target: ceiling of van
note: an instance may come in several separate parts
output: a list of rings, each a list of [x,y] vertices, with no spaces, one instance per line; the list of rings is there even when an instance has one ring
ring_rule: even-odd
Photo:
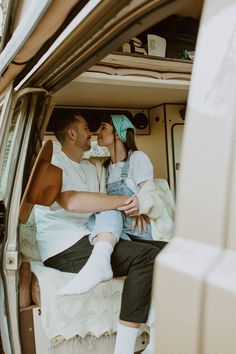
[[[190,1],[186,1],[186,5],[183,7],[181,9],[178,13],[177,11],[177,15],[183,16],[187,16],[192,17],[196,19],[200,19],[200,17],[202,9],[203,4],[203,0],[192,0]]]
[[[56,105],[63,105],[103,107],[116,107],[139,108],[150,108],[163,103],[167,103],[171,102],[176,103],[185,103],[187,99],[189,87],[189,81],[171,80],[159,80],[150,78],[138,77],[127,77],[111,76],[104,74],[97,74],[88,72],[88,73],[83,74],[78,78],[74,80],[55,94]]]
[[[186,103],[188,95],[190,81],[185,79],[179,80],[170,80],[156,79],[151,77],[127,76],[120,76],[116,73],[112,75],[92,72],[86,72],[68,84],[55,94],[56,105],[64,105],[90,107],[109,107],[146,108],[150,108],[163,103]],[[186,1],[186,4],[177,15],[182,16],[190,16],[199,20],[202,6],[202,0],[193,0],[190,2]]]

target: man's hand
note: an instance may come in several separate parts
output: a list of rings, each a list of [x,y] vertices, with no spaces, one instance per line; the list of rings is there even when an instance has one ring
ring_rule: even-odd
[[[123,211],[126,215],[131,216],[137,216],[139,214],[139,210],[140,206],[139,205],[139,201],[137,197],[135,196],[131,196],[125,201],[124,206],[117,208],[119,211]]]
[[[134,231],[137,225],[138,229],[140,236],[143,232],[147,232],[147,224],[150,223],[149,218],[145,215],[138,215],[140,216],[136,216],[132,217],[131,232],[135,232]]]

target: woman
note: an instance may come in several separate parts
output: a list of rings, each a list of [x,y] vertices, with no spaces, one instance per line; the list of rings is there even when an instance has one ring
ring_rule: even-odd
[[[110,158],[104,162],[104,166],[106,169],[106,193],[110,194],[134,196],[126,201],[127,207],[121,208],[119,209],[123,211],[129,210],[123,216],[123,234],[122,238],[129,238],[135,240],[152,240],[151,227],[149,223],[147,224],[144,217],[138,220],[143,224],[137,227],[134,227],[136,221],[133,217],[137,215],[138,204],[138,200],[135,195],[140,192],[140,190],[147,180],[153,180],[153,167],[147,155],[141,151],[138,151],[134,138],[135,132],[135,128],[129,119],[123,115],[111,115],[103,117],[100,128],[98,130],[98,145],[107,147],[110,153]]]

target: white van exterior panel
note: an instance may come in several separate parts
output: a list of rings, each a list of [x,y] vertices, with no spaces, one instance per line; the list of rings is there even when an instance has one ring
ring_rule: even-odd
[[[232,166],[233,172],[229,181],[228,187],[229,195],[228,219],[228,224],[227,243],[227,247],[236,251],[236,141],[235,139],[233,151],[233,156],[232,160],[233,160]]]
[[[221,258],[207,277],[206,282],[206,294],[204,308],[204,323],[203,321],[204,336],[202,346],[202,354],[220,354],[224,353],[231,354],[235,354],[236,344],[235,338],[236,320],[236,250],[231,250],[227,249],[222,255]]]
[[[179,196],[179,202],[177,207],[176,232],[182,236],[223,246],[226,233],[226,212],[228,208],[228,194],[227,194],[229,178],[232,172],[232,152],[234,148],[236,123],[236,112],[235,91],[236,73],[236,59],[234,53],[236,40],[235,33],[235,19],[233,15],[236,10],[236,1],[228,1],[227,7],[220,1],[207,0],[205,4],[205,10],[200,28],[195,61],[192,77],[192,81],[189,96],[182,156],[183,166],[181,173]],[[229,70],[223,71],[226,66],[230,66]],[[219,38],[222,44],[219,52]],[[231,44],[228,43],[231,37]]]
[[[236,263],[235,249],[223,250],[229,246],[234,248],[235,242],[230,242],[232,233],[231,228],[236,225],[232,219],[236,201],[229,201],[235,193],[234,183],[231,176],[235,176],[234,157],[235,148],[236,116],[235,92],[236,88],[236,70],[235,45],[236,41],[235,24],[236,2],[232,0],[227,1],[227,5],[219,0],[205,0],[197,46],[188,105],[184,138],[182,149],[182,165],[176,215],[175,236],[169,245],[157,258],[156,282],[157,314],[157,341],[156,354],[202,354],[235,353]],[[230,220],[229,224],[228,212],[231,207]]]
[[[206,273],[219,256],[220,252],[220,248],[212,245],[203,244],[203,243],[178,237],[174,237],[168,246],[158,255],[156,263],[156,272],[155,277],[156,281],[154,295],[156,303],[156,347],[155,354],[200,354],[199,345],[201,336],[203,287]]]

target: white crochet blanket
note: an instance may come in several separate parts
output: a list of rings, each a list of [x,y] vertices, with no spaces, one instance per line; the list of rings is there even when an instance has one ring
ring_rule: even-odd
[[[47,337],[51,339],[59,335],[67,339],[77,335],[83,338],[89,333],[97,337],[106,333],[113,334],[116,330],[119,317],[122,290],[124,281],[120,278],[116,279],[100,284],[89,292],[81,295],[72,295],[64,297],[56,295],[56,291],[74,277],[74,274],[61,272],[51,268],[45,267],[40,261],[31,261],[31,269],[38,279],[40,287],[41,301],[41,309],[42,323]]]
[[[31,258],[31,270],[37,277],[40,285],[41,305],[41,314],[42,324],[47,338],[56,342],[62,339],[69,339],[76,336],[80,338],[84,338],[89,334],[96,337],[99,337],[104,334],[110,335],[116,331],[120,312],[121,296],[124,280],[121,278],[115,278],[107,282],[100,284],[89,292],[82,295],[72,295],[64,297],[57,295],[56,291],[74,277],[74,273],[69,273],[61,272],[51,268],[45,267],[39,259],[39,254],[35,235],[36,231],[34,220],[34,214],[32,213],[27,225],[20,224],[20,251],[25,255]],[[144,325],[140,328],[140,333],[148,332],[148,327]]]

